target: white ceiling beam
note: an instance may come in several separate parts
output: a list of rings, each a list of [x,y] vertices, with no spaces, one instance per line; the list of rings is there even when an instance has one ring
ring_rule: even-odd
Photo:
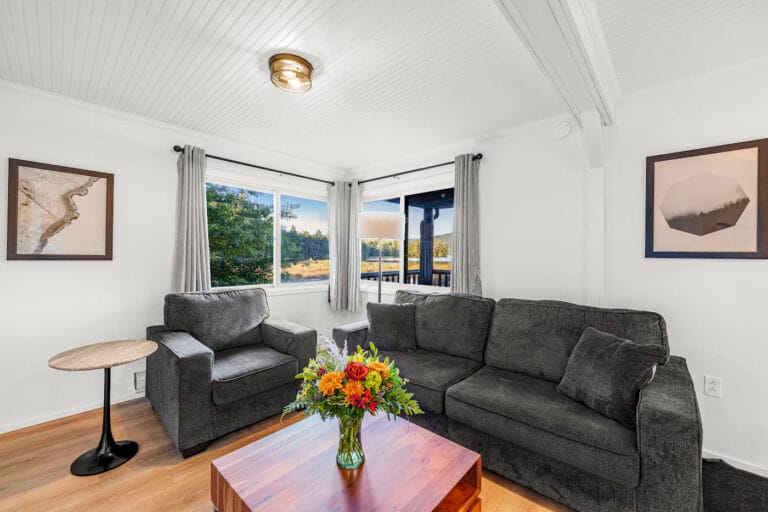
[[[607,47],[605,38],[593,0],[495,0],[497,6],[529,50],[546,76],[563,99],[577,124],[581,125],[581,113],[596,108],[603,125],[607,126],[615,122],[615,106],[620,94],[618,82]]]

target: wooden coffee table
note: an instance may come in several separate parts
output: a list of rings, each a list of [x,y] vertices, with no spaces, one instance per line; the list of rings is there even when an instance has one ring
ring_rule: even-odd
[[[310,510],[357,511],[480,511],[481,459],[479,454],[418,426],[401,419],[390,423],[383,414],[375,417],[366,417],[363,424],[362,439],[366,461],[359,469],[345,470],[338,467],[335,458],[338,445],[338,424],[336,420],[323,421],[315,415],[213,461],[211,491],[212,501],[218,512]]]

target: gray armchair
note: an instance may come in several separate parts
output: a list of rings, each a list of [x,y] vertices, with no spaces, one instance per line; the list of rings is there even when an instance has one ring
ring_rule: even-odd
[[[299,384],[295,377],[316,353],[316,331],[300,325],[280,320],[268,320],[269,312],[265,290],[258,288],[240,290],[168,294],[165,298],[164,325],[148,327],[147,338],[158,343],[159,349],[148,358],[146,395],[184,458],[204,450],[210,441],[238,429],[279,413],[285,405],[294,399]]]

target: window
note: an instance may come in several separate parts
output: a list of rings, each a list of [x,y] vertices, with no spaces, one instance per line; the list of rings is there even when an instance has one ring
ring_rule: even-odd
[[[382,240],[382,279],[386,282],[400,282],[400,249],[402,242],[398,240]],[[378,281],[378,264],[379,248],[377,239],[361,239],[361,278],[365,280]],[[367,202],[363,202],[363,211],[380,212],[400,212],[400,197]]]
[[[211,183],[206,183],[211,276],[212,286],[217,287],[272,283],[273,278],[273,194]]]
[[[450,277],[452,257],[453,205],[454,189],[440,190],[405,196],[406,226],[406,238],[408,242],[407,256],[404,260],[404,271],[407,283],[414,284],[440,286],[450,286]]]
[[[401,250],[402,241],[384,241],[382,251],[382,280],[386,282],[401,282],[401,275],[404,283],[447,287],[450,286],[450,275],[452,263],[452,244],[454,188],[407,195],[395,198],[364,202],[363,211],[400,211],[402,203],[406,219],[405,237],[407,241],[407,249],[404,255]],[[378,280],[378,240],[363,240],[361,248],[361,279],[374,281]]]
[[[281,282],[303,282],[329,280],[328,206],[328,202],[284,195],[280,199],[281,207]]]
[[[327,280],[329,275],[328,214],[327,202],[319,200],[273,192],[264,192],[248,188],[209,182],[206,186],[210,258],[211,262],[211,283],[213,287],[309,282]],[[280,210],[280,221],[277,226],[273,215],[276,210]]]

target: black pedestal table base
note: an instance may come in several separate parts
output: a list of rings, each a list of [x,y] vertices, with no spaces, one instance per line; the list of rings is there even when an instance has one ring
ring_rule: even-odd
[[[131,459],[138,452],[139,446],[135,441],[115,441],[112,435],[111,428],[110,403],[110,380],[111,375],[110,368],[104,368],[104,399],[102,432],[100,441],[98,446],[84,453],[73,462],[70,468],[72,474],[79,476],[88,476],[103,473],[119,466]]]

